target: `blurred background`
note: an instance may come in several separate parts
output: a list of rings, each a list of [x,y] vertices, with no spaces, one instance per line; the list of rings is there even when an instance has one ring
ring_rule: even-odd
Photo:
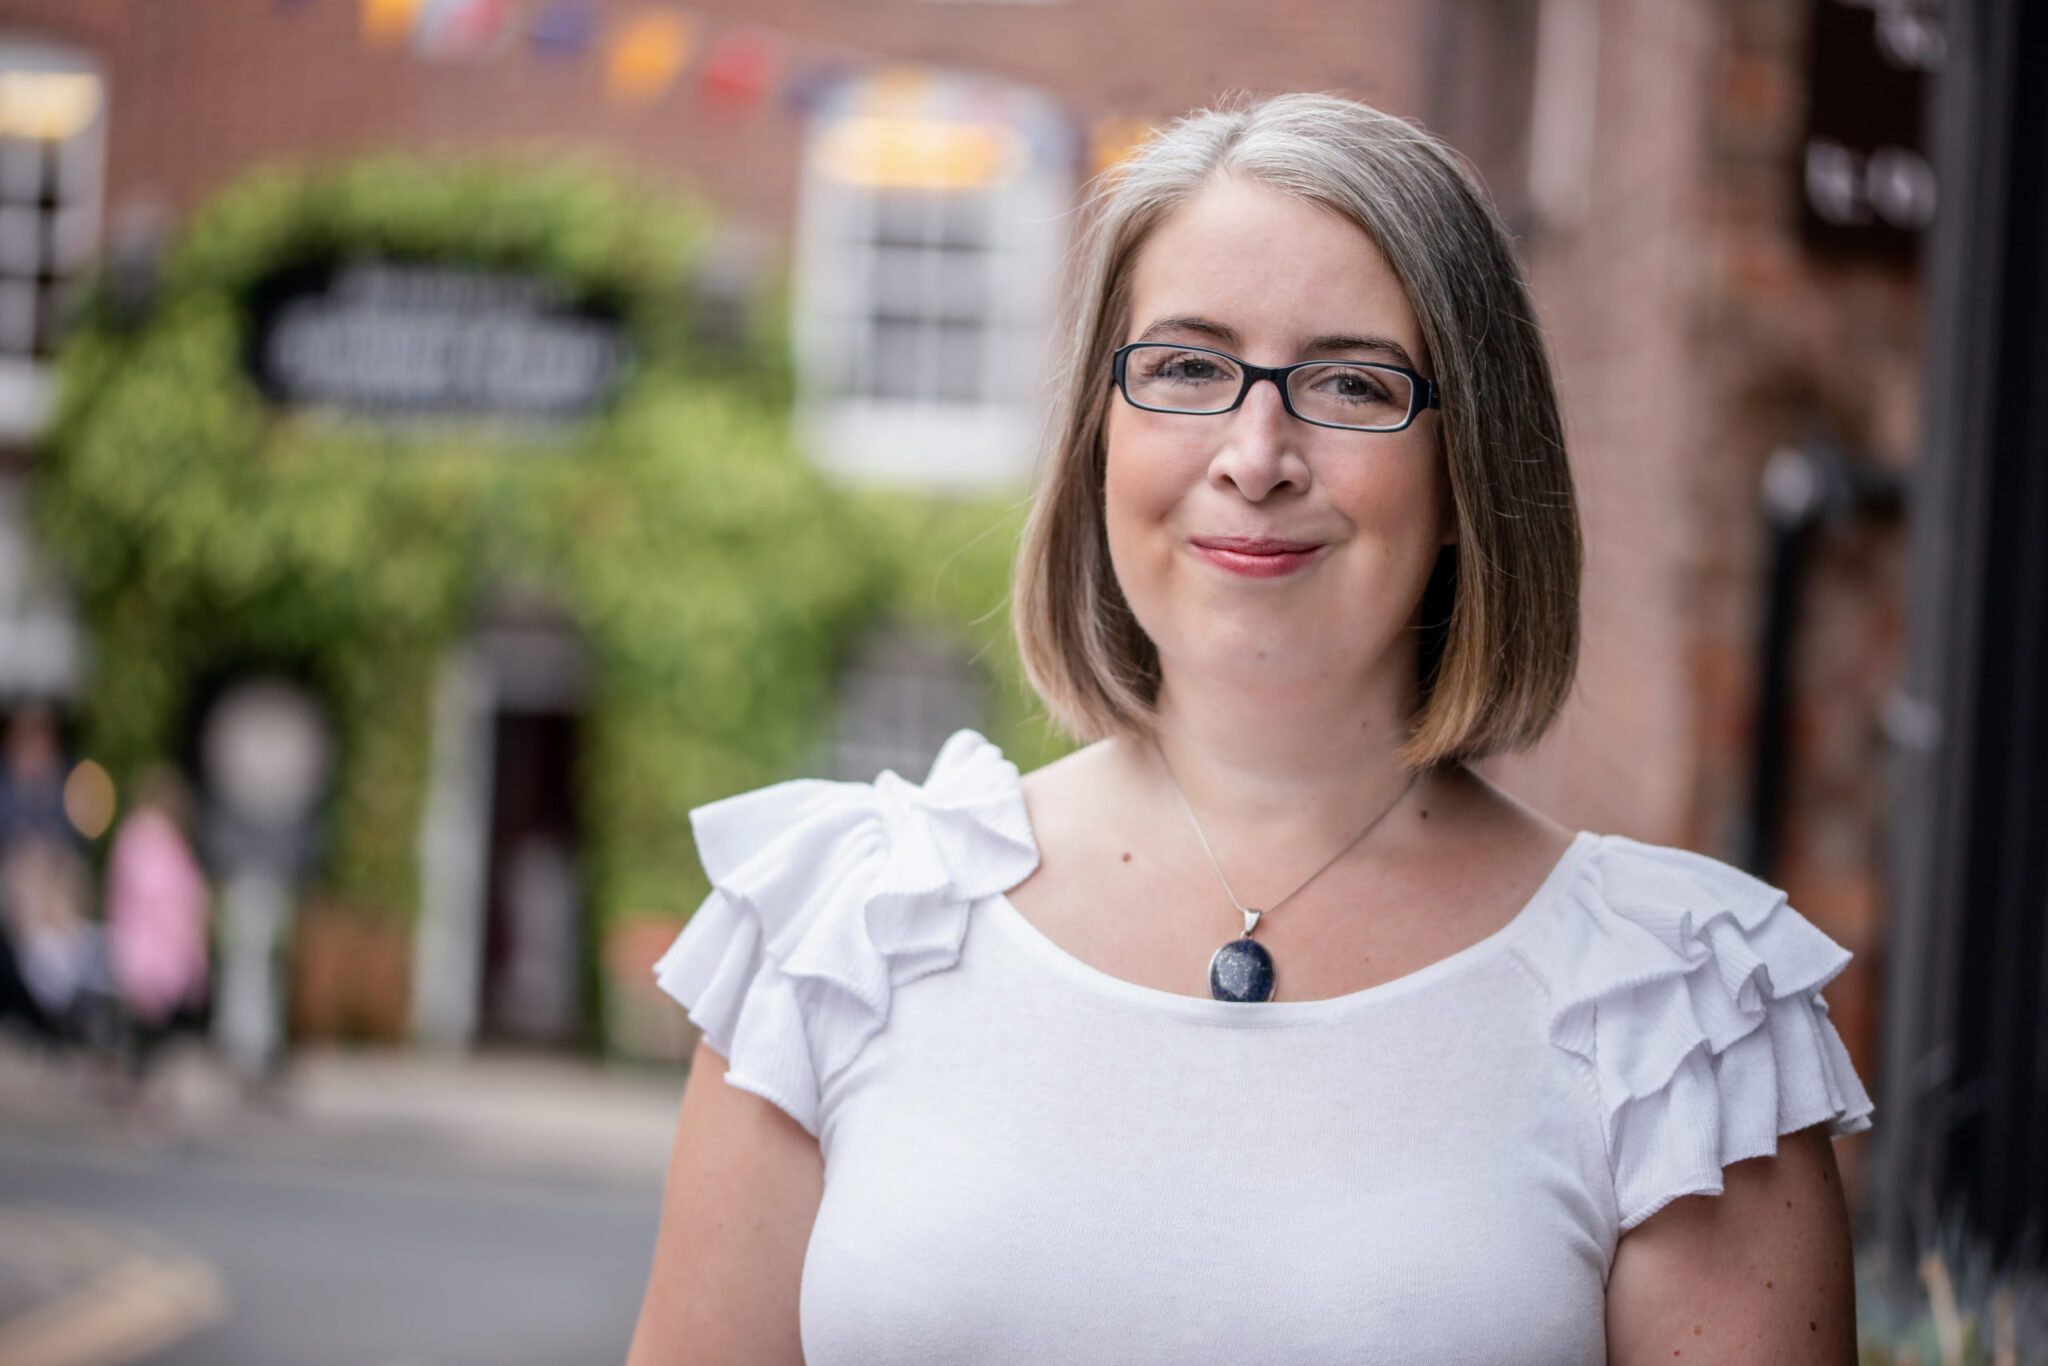
[[[1418,120],[1470,156],[1520,240],[1557,362],[1589,550],[1580,686],[1557,732],[1488,776],[1571,825],[1705,850],[1767,878],[1857,959],[1826,997],[1878,1108],[1874,1131],[1837,1145],[1856,1216],[1865,1361],[2048,1361],[2042,1239],[2048,1210],[2048,476],[2048,203],[2048,10],[2016,0],[752,0],[0,0],[0,1362],[592,1362],[622,1357],[642,1291],[690,1027],[650,969],[704,891],[688,808],[784,776],[921,776],[947,734],[974,725],[1028,769],[1060,752],[1019,678],[1004,609],[1082,187],[1169,119],[1229,92],[1337,91]]]

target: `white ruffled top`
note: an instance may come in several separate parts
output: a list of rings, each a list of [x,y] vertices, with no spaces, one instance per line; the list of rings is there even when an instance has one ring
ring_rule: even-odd
[[[697,808],[690,819],[713,890],[654,970],[729,1065],[725,1081],[774,1102],[822,1142],[828,1183],[806,1263],[802,1311],[808,1361],[1333,1359],[1363,1342],[1429,1342],[1441,1360],[1598,1361],[1604,1281],[1618,1237],[1682,1194],[1719,1193],[1727,1164],[1775,1151],[1777,1136],[1820,1123],[1834,1136],[1869,1128],[1872,1109],[1820,994],[1851,958],[1766,883],[1707,855],[1582,831],[1520,913],[1494,934],[1414,973],[1340,998],[1241,1005],[1139,986],[1080,962],[1034,928],[1003,896],[1038,864],[1017,770],[988,740],[968,729],[949,737],[921,786],[888,771],[872,783],[791,780]],[[1221,1184],[1259,1217],[1207,1218],[1201,1193]]]
[[[886,770],[872,783],[795,779],[711,803],[690,812],[693,835],[713,890],[654,968],[659,987],[688,1007],[689,1017],[730,1064],[725,1080],[778,1104],[815,1136],[819,1128],[819,1093],[886,1024],[896,988],[958,962],[971,902],[1020,883],[1038,864],[1016,768],[978,733],[963,729],[947,739],[922,787]]]

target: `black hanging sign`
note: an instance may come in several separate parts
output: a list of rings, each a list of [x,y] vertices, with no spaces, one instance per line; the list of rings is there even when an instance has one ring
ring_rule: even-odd
[[[434,263],[362,261],[298,270],[276,277],[255,293],[251,364],[260,385],[279,404],[335,409],[372,415],[495,416],[537,419],[573,418],[595,412],[610,398],[628,363],[628,347],[616,315],[570,297],[561,286],[541,278]]]
[[[1910,266],[1916,260],[1920,236],[1935,212],[1938,186],[1926,154],[1925,107],[1929,80],[1940,65],[1944,50],[1940,0],[1813,0],[1808,63],[1808,112],[1801,150],[1801,235],[1810,248],[1829,255],[1879,258]]]

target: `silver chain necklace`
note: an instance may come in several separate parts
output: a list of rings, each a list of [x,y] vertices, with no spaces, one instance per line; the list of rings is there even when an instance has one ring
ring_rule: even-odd
[[[1270,952],[1251,938],[1262,917],[1279,908],[1355,847],[1410,791],[1421,774],[1417,769],[1394,799],[1315,872],[1265,910],[1246,907],[1231,889],[1202,827],[1155,734],[1153,744],[1196,833],[1231,902],[1244,916],[1243,935],[1227,942],[1213,954],[1209,969],[1209,988],[1214,999],[1239,1002],[1262,1002],[1271,1000],[1278,980]]]

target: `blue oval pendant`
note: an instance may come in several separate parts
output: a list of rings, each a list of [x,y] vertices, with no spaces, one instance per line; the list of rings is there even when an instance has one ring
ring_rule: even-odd
[[[1270,1000],[1275,989],[1276,977],[1272,958],[1265,948],[1247,935],[1227,942],[1213,954],[1209,971],[1209,981],[1212,997],[1220,1000],[1240,1002],[1262,1002]]]

